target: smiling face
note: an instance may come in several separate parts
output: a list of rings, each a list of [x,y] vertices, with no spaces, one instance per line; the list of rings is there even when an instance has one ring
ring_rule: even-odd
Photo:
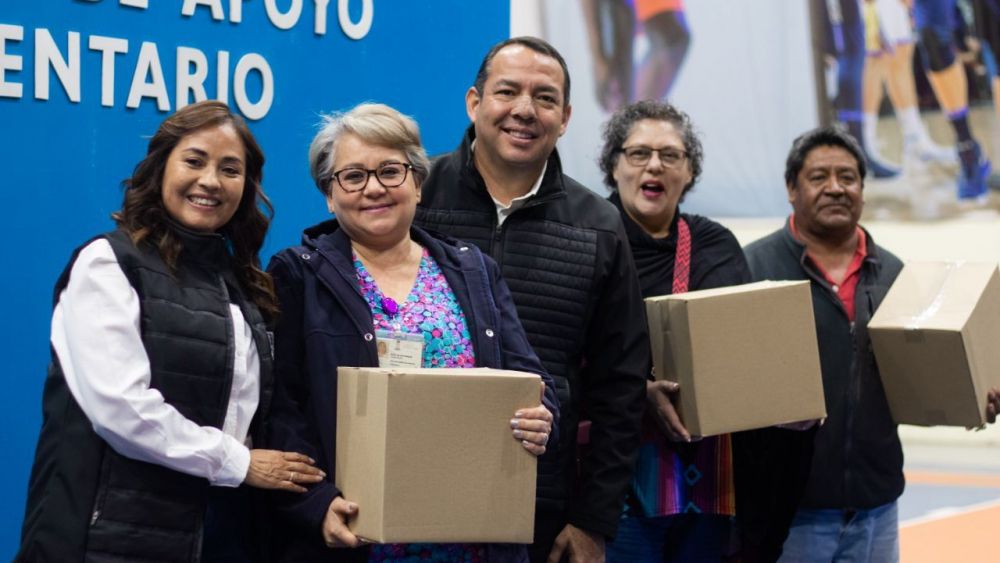
[[[812,149],[808,154],[794,184],[787,186],[788,200],[792,204],[796,227],[799,231],[815,238],[824,238],[849,236],[853,233],[862,213],[864,203],[862,195],[863,185],[857,162],[850,152],[838,146],[824,145]]]
[[[564,103],[564,76],[560,64],[553,58],[535,51],[523,45],[513,44],[498,51],[489,65],[489,73],[481,93],[472,88],[466,94],[467,112],[475,127],[477,164],[484,158],[491,167],[526,168],[539,172],[566,128],[571,111]]]
[[[689,159],[683,158],[673,167],[665,166],[658,151],[653,151],[647,163],[642,166],[631,165],[623,152],[619,152],[613,174],[623,207],[627,214],[648,233],[655,237],[666,237],[669,233],[669,227],[685,188],[693,180]],[[642,147],[650,149],[686,151],[682,138],[671,122],[657,119],[643,119],[634,124],[622,146],[626,148]]]
[[[342,228],[353,241],[369,247],[387,247],[397,244],[409,236],[409,232],[420,197],[420,190],[411,171],[399,187],[387,188],[382,186],[374,175],[369,176],[364,190],[351,193],[344,191],[335,178],[331,178],[327,197],[328,209],[335,214]],[[351,133],[346,133],[336,142],[333,173],[349,168],[377,169],[380,165],[388,163],[408,163],[405,153],[401,150],[371,144]]]
[[[245,148],[235,128],[227,123],[198,129],[181,138],[168,157],[162,179],[162,199],[164,207],[171,217],[186,228],[201,232],[214,232],[226,225],[237,211],[244,192],[245,178]]]

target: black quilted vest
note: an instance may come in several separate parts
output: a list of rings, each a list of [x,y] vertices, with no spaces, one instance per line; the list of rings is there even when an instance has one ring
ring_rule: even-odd
[[[30,481],[19,561],[134,561],[187,562],[200,560],[203,518],[209,486],[208,481],[152,464],[127,458],[113,451],[96,433],[68,389],[54,352],[43,394],[43,424]],[[251,326],[261,365],[261,398],[250,434],[260,442],[271,396],[272,355],[265,323],[256,307],[244,298],[230,269],[225,240],[221,236],[196,234],[174,229],[184,242],[176,273],[172,273],[149,244],[137,249],[122,230],[103,235],[111,244],[119,264],[140,298],[142,339],[151,365],[151,385],[184,416],[200,425],[222,428],[229,398],[233,366],[232,318],[227,307],[236,302]],[[66,285],[76,253],[55,287],[55,301]]]

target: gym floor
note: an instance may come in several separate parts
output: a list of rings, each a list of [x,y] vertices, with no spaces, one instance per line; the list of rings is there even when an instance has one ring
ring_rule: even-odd
[[[907,441],[904,434],[906,489],[899,501],[901,563],[939,563],[943,562],[984,563],[1000,563],[1000,550],[997,535],[1000,531],[1000,448],[990,443],[928,443]]]

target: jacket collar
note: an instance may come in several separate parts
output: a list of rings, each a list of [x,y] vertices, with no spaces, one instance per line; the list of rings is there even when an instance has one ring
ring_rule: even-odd
[[[654,238],[628,215],[623,206],[619,192],[615,189],[606,199],[619,210],[630,244],[635,248],[646,248],[665,251],[672,251],[677,244],[678,232],[677,225],[682,215],[679,205],[676,209],[668,231],[668,236],[664,238]]]
[[[782,232],[782,238],[785,243],[787,249],[798,258],[799,262],[804,265],[807,255],[806,245],[800,241],[792,234],[791,223],[791,215],[786,220]],[[864,227],[859,225],[865,235],[866,247],[866,256],[863,263],[863,267],[868,268],[878,269],[881,264],[878,248],[869,232]]]
[[[228,239],[220,233],[206,233],[190,230],[174,220],[168,217],[166,221],[167,228],[178,238],[182,245],[181,260],[195,263],[219,266],[227,263],[231,257]]]
[[[353,268],[351,241],[339,224],[335,217],[303,230],[302,243],[308,249],[317,251],[341,269]],[[458,255],[462,247],[468,247],[467,244],[450,237],[436,233],[432,234],[412,224],[410,234],[414,241],[426,248],[433,259],[443,268],[447,267],[457,269],[462,268]]]

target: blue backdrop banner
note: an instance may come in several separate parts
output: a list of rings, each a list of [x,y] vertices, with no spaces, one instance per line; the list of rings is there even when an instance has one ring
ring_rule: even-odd
[[[0,395],[0,448],[6,461],[0,471],[0,558],[13,556],[17,548],[28,477],[41,420],[40,398],[49,356],[48,335],[51,310],[51,288],[73,249],[91,236],[114,227],[108,216],[121,204],[121,181],[131,173],[160,121],[179,107],[206,98],[222,99],[245,116],[267,156],[263,184],[277,211],[262,258],[298,241],[300,230],[328,216],[325,203],[308,176],[307,149],[320,113],[343,109],[366,100],[385,102],[415,117],[422,126],[424,141],[431,154],[456,147],[467,122],[463,98],[488,47],[509,35],[509,3],[459,0],[170,0],[0,0],[0,186],[8,211],[0,229],[7,262],[0,280],[0,293],[10,299],[0,327],[0,353],[8,359],[4,370],[5,392]]]

